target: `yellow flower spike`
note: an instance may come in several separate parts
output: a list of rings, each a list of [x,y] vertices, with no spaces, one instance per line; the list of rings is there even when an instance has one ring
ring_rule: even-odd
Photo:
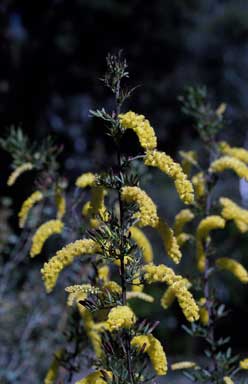
[[[114,281],[109,281],[104,284],[103,288],[109,290],[110,292],[119,293],[119,295],[122,291],[122,289],[120,285]]]
[[[223,156],[218,159],[214,161],[211,165],[209,169],[210,172],[214,173],[218,173],[223,172],[226,170],[232,170],[241,178],[248,180],[248,168],[246,164],[242,161],[234,157],[230,156]]]
[[[75,184],[78,188],[82,188],[83,189],[89,186],[91,186],[95,185],[96,177],[94,173],[88,172],[89,173],[84,173],[79,177],[76,180]]]
[[[140,299],[147,302],[151,303],[154,302],[154,298],[150,295],[143,292],[138,292],[132,291],[130,292],[131,291],[127,292],[127,300],[129,300],[135,298]]]
[[[122,200],[128,203],[135,203],[139,206],[139,211],[136,215],[137,219],[139,219],[139,226],[147,226],[156,227],[158,220],[157,210],[156,206],[150,197],[142,190],[138,187],[124,186],[121,191],[121,196]]]
[[[146,236],[139,228],[135,227],[131,227],[129,230],[131,234],[131,238],[135,241],[138,247],[142,250],[143,256],[145,263],[149,263],[152,262],[153,258],[153,252],[152,247],[150,242]]]
[[[160,302],[162,307],[165,309],[168,309],[171,305],[175,299],[176,297],[175,292],[173,288],[173,286],[169,286],[166,290],[161,298]],[[183,279],[184,285],[185,283],[186,288],[190,288],[191,287],[191,283],[190,283],[187,278]]]
[[[160,169],[164,173],[173,179],[175,184],[176,189],[180,198],[185,204],[189,204],[193,203],[194,199],[194,194],[193,187],[187,176],[183,171],[179,163],[174,162],[174,160],[163,152],[155,151],[148,151],[145,156],[144,161],[145,165],[155,167]]]
[[[248,370],[248,358],[244,358],[246,359],[241,360],[239,364],[240,368],[244,370]]]
[[[90,374],[84,378],[80,380],[75,382],[75,384],[106,384],[106,380],[104,379],[104,375],[105,373],[106,377],[112,378],[112,374],[110,371],[97,371]],[[104,372],[104,374],[103,373]]]
[[[168,368],[166,355],[162,346],[159,340],[154,337],[154,336],[150,334],[148,335],[142,335],[133,337],[131,341],[131,345],[141,351],[141,350],[145,353],[147,353],[151,361],[151,363],[157,375],[162,376],[162,375],[166,375]]]
[[[209,315],[208,311],[206,307],[206,299],[205,297],[201,297],[198,303],[200,310],[200,320],[201,324],[205,326],[208,325],[209,321]]]
[[[33,167],[32,163],[28,162],[17,167],[10,175],[7,181],[7,185],[9,186],[13,186],[18,178],[19,178],[19,176],[25,172],[33,169]]]
[[[189,177],[193,166],[197,166],[198,165],[197,160],[197,154],[195,151],[191,150],[189,151],[179,151],[179,154],[182,158],[182,168],[184,173]]]
[[[132,310],[127,306],[118,306],[111,309],[108,315],[107,324],[108,325],[111,332],[122,328],[126,328],[128,329],[132,327],[135,323],[136,321],[136,317]]]
[[[240,263],[235,260],[223,257],[224,258],[218,258],[216,261],[216,265],[221,269],[222,269],[226,270],[230,272],[241,282],[245,284],[247,284],[248,282],[248,272]]]
[[[242,234],[248,231],[248,210],[244,209],[240,207],[230,199],[222,197],[219,200],[222,207],[221,215],[227,220],[234,220],[235,224]]]
[[[63,354],[63,350],[59,350],[59,351],[55,353],[54,357],[50,366],[48,370],[44,380],[44,384],[55,384],[58,374],[60,363],[59,365],[60,359],[61,359]]]
[[[28,215],[30,210],[36,203],[40,202],[43,198],[43,194],[39,191],[36,191],[33,193],[24,201],[18,214],[19,220],[19,224],[20,228],[23,228],[27,220]]]
[[[159,219],[158,223],[156,227],[161,237],[168,256],[176,265],[180,262],[182,255],[176,238],[173,231],[163,219],[159,217]]]
[[[181,361],[183,362],[179,362],[171,364],[171,368],[173,371],[180,370],[196,368],[197,366],[195,362],[189,361]]]
[[[181,233],[176,237],[178,245],[180,248],[188,241],[193,238],[192,237],[190,234],[182,232],[183,233]]]
[[[80,285],[75,285],[66,287],[65,290],[68,294],[69,293],[67,301],[67,305],[69,306],[73,306],[75,304],[73,303],[77,303],[81,300],[85,300],[88,294],[92,293],[96,293],[100,290],[97,288],[93,287],[89,284],[84,284]]]
[[[142,292],[144,288],[144,286],[145,285],[141,284],[140,279],[139,277],[135,277],[132,281],[132,291],[135,292]]]
[[[55,193],[55,200],[57,211],[57,219],[60,220],[64,217],[66,210],[66,200],[63,194],[60,189],[57,189]]]
[[[234,382],[229,376],[225,376],[223,379],[223,383],[226,384],[234,384]]]
[[[206,180],[205,180],[203,172],[199,172],[192,177],[192,182],[194,189],[195,194],[198,199],[200,199],[206,195],[206,189],[207,191],[206,184]]]
[[[108,265],[104,265],[97,268],[97,270],[99,279],[101,279],[105,284],[109,279],[109,267]]]
[[[119,120],[122,127],[122,128],[127,129],[132,129],[136,134],[139,140],[141,147],[145,149],[145,150],[150,149],[155,149],[157,145],[157,139],[154,130],[147,119],[142,115],[139,115],[131,111],[128,112],[124,114],[119,114]]]
[[[64,225],[62,221],[60,220],[49,220],[40,226],[35,233],[32,239],[32,244],[30,252],[30,257],[34,257],[40,253],[42,249],[44,244],[48,238],[54,234],[59,234],[62,232]]]
[[[175,282],[171,287],[174,291],[175,295],[177,298],[179,305],[180,306],[185,317],[190,323],[199,319],[199,308],[196,303],[192,295],[187,289],[183,280],[183,279],[180,280]]]
[[[183,277],[175,275],[173,269],[166,266],[162,264],[157,266],[153,264],[149,264],[144,266],[143,265],[144,277],[144,278],[148,284],[160,282],[164,282],[169,285],[172,285],[177,279],[181,279]]]
[[[57,280],[60,273],[65,267],[70,265],[76,257],[80,256],[84,254],[93,254],[100,253],[100,248],[98,244],[91,239],[84,239],[82,240],[78,240],[73,243],[69,244],[57,252],[55,256],[50,259],[49,262],[45,263],[42,269],[41,268],[42,277],[44,281],[46,289],[48,293],[52,291],[55,285]]]
[[[215,229],[223,229],[225,226],[225,220],[221,217],[217,215],[211,215],[201,220],[197,228],[196,235],[196,240],[197,262],[197,266],[200,272],[202,272],[205,270],[206,260],[205,249],[204,251],[203,241],[207,239],[209,232]]]
[[[174,229],[175,235],[177,236],[181,233],[182,233],[184,227],[187,223],[192,221],[194,219],[194,215],[191,210],[187,209],[183,209],[175,216]]]
[[[219,148],[221,152],[225,155],[227,155],[238,159],[242,161],[247,164],[248,164],[248,150],[245,149],[241,147],[231,147],[228,143],[224,142],[220,142],[219,144]]]

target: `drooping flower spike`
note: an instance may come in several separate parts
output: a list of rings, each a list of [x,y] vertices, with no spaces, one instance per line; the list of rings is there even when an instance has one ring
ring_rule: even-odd
[[[248,210],[244,209],[240,207],[230,199],[229,198],[221,197],[219,201],[222,207],[222,208],[221,214],[225,220],[232,220],[236,223],[235,224],[241,233],[244,233],[248,231]]]
[[[48,293],[52,291],[55,285],[57,280],[60,273],[65,267],[70,265],[76,257],[86,254],[92,255],[101,252],[99,245],[91,239],[84,239],[82,240],[78,240],[73,243],[69,244],[57,252],[55,256],[50,259],[49,262],[45,263],[42,269],[41,268],[42,277],[44,281],[46,289]]]
[[[244,149],[246,148],[238,147],[232,147],[226,142],[223,141],[219,143],[218,144],[220,152],[224,154],[235,158],[242,161],[247,164],[248,164],[248,150]]]
[[[42,249],[44,244],[48,238],[54,234],[59,234],[62,232],[64,225],[62,221],[60,220],[49,220],[40,226],[35,233],[32,239],[32,244],[30,252],[30,256],[33,257],[37,255],[41,252]]]
[[[19,224],[20,228],[23,228],[27,220],[29,212],[34,205],[39,202],[43,199],[43,194],[39,191],[35,191],[24,201],[18,214],[19,220]]]
[[[228,156],[223,156],[212,162],[209,171],[213,173],[220,173],[225,171],[226,170],[232,170],[241,178],[243,178],[248,181],[248,168],[246,164],[242,161],[234,157]]]
[[[19,176],[25,172],[29,171],[33,169],[33,164],[29,162],[27,162],[17,167],[10,175],[7,181],[7,185],[9,186],[13,186],[18,178],[19,178]]]
[[[245,284],[247,284],[248,282],[248,271],[238,262],[236,260],[223,257],[222,258],[218,258],[216,261],[216,265],[221,269],[226,270],[230,272],[241,282]]]

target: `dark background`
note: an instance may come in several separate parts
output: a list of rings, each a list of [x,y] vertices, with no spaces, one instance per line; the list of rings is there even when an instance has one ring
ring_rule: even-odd
[[[190,149],[198,146],[198,137],[191,121],[181,113],[178,98],[186,85],[206,84],[211,100],[216,107],[222,102],[227,102],[226,125],[221,136],[228,139],[232,144],[246,145],[248,94],[247,90],[248,44],[248,2],[239,0],[135,0],[74,0],[26,1],[0,0],[0,130],[2,135],[10,125],[20,126],[34,140],[40,140],[49,134],[56,138],[56,143],[64,145],[65,150],[61,158],[64,170],[74,177],[83,171],[91,169],[99,163],[108,162],[108,155],[112,149],[111,143],[105,138],[103,127],[89,117],[89,109],[105,107],[109,111],[114,101],[99,80],[105,70],[105,57],[108,52],[115,52],[122,48],[129,64],[131,86],[140,85],[126,107],[146,115],[154,126],[159,138],[159,147],[174,156],[178,149]],[[234,345],[239,349],[245,348],[244,331],[248,319],[245,288],[231,281],[235,290],[231,297],[224,292],[222,296],[232,302],[234,316],[230,315],[224,329],[233,330]],[[17,206],[27,194],[25,185],[21,191],[14,188],[10,191],[4,186],[10,170],[10,157],[2,150],[0,154],[2,195],[11,194]],[[246,238],[231,234],[241,246],[243,253],[247,253]],[[137,149],[135,137],[128,144],[131,151]],[[174,339],[175,347],[185,351],[178,339]],[[172,316],[172,329],[177,330]],[[157,316],[164,316],[161,311]]]

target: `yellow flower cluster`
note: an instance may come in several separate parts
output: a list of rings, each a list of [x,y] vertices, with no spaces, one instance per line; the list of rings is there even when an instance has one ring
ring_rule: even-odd
[[[149,149],[153,149],[156,148],[157,144],[157,139],[154,130],[147,119],[142,115],[139,115],[131,111],[128,112],[124,114],[122,114],[118,115],[119,119],[122,128],[127,129],[131,129],[135,132],[138,137],[140,144],[145,150]]]
[[[186,224],[194,219],[194,215],[191,210],[187,209],[183,209],[175,216],[174,229],[175,235],[177,236],[182,233],[183,229]]]
[[[196,368],[196,366],[197,366],[195,362],[187,361],[181,361],[183,362],[178,362],[171,365],[171,369],[174,371],[176,370],[180,370]]]
[[[156,227],[158,220],[157,210],[156,206],[150,197],[142,190],[138,187],[126,186],[121,189],[121,196],[122,200],[128,203],[132,203],[136,202],[139,208],[139,212],[135,215],[139,220],[139,226],[147,226]]]
[[[192,182],[194,189],[195,194],[198,199],[200,199],[206,195],[206,183],[203,172],[199,172],[192,177]]]
[[[198,303],[200,310],[200,321],[205,327],[209,322],[209,315],[208,311],[206,307],[206,299],[205,297],[201,297]]]
[[[223,208],[221,212],[221,215],[227,220],[233,220],[235,223],[238,229],[243,233],[248,231],[248,211],[240,207],[231,200],[227,198],[222,197],[219,201]]]
[[[92,188],[91,195],[91,199],[89,208],[88,215],[91,216],[99,215],[102,220],[106,221],[108,218],[108,216],[104,201],[104,197],[106,193],[105,189],[101,186],[96,186]]]
[[[103,281],[102,282],[106,283],[109,279],[109,266],[107,265],[103,265],[97,268],[98,278]]]
[[[59,366],[59,362],[63,354],[63,351],[61,350],[57,352],[56,352],[51,364],[48,370],[44,380],[44,384],[54,384],[58,375]]]
[[[131,227],[129,230],[131,235],[131,237],[142,251],[143,256],[145,263],[149,263],[152,262],[153,258],[153,252],[152,247],[150,242],[146,236],[139,228],[135,227]]]
[[[192,167],[193,165],[197,166],[197,154],[195,151],[191,150],[189,151],[179,151],[179,153],[182,158],[182,168],[184,173],[189,177],[191,172]]]
[[[62,221],[60,220],[49,220],[40,226],[35,233],[32,239],[32,244],[30,252],[30,256],[33,257],[39,254],[41,251],[45,242],[50,236],[54,234],[58,234],[62,232],[64,225]]]
[[[160,302],[162,307],[165,309],[168,309],[175,299],[176,298],[175,293],[175,289],[174,291],[173,286],[169,286],[166,290],[161,298]],[[184,278],[183,281],[187,289],[191,287],[191,285],[188,279]]]
[[[219,173],[229,169],[233,170],[239,177],[248,180],[248,168],[246,164],[242,161],[234,157],[228,156],[223,156],[218,159],[214,161],[211,165],[209,171],[215,173]]]
[[[182,232],[181,234],[180,234],[176,237],[178,245],[181,248],[184,244],[184,243],[193,238],[192,237],[190,234]]]
[[[107,327],[108,325],[110,331],[114,331],[123,328],[130,328],[134,325],[136,321],[136,317],[130,307],[126,306],[118,306],[111,309],[108,315],[107,322]]]
[[[20,228],[23,228],[26,222],[30,209],[37,203],[43,199],[43,195],[40,191],[36,191],[33,193],[24,201],[18,214],[19,220],[19,224]]]
[[[225,155],[227,155],[238,159],[244,162],[244,163],[248,163],[248,150],[245,149],[240,147],[232,147],[227,143],[223,141],[219,143],[219,148],[221,152]]]
[[[156,266],[152,264],[143,266],[144,272],[144,276],[145,280],[149,283],[160,282],[164,282],[168,284],[176,297],[181,308],[185,316],[188,321],[192,322],[199,319],[199,309],[192,295],[188,290],[185,284],[185,280],[179,275],[175,275],[174,271],[170,268],[163,265]]]
[[[103,374],[103,373],[102,369],[101,371],[97,371],[90,374],[84,378],[80,380],[75,382],[75,384],[106,384],[106,381]],[[105,376],[111,379],[112,377],[112,373],[109,371],[104,371]]]
[[[27,162],[17,167],[10,175],[7,181],[7,185],[10,186],[14,185],[18,177],[25,172],[33,169],[33,167],[32,163]]]
[[[154,298],[150,295],[147,294],[143,292],[129,291],[127,293],[127,300],[129,300],[135,298],[140,299],[147,302],[151,303],[154,302]]]
[[[224,384],[234,384],[233,380],[228,376],[225,376],[223,379]]]
[[[220,268],[226,270],[230,272],[239,280],[243,283],[245,284],[248,283],[248,272],[240,263],[235,260],[223,257],[224,258],[218,258],[216,261],[216,265]]]
[[[161,344],[159,340],[154,337],[154,336],[150,334],[148,335],[141,335],[133,337],[131,341],[131,345],[140,351],[142,350],[145,353],[147,353],[151,361],[151,363],[157,375],[162,376],[162,375],[166,375],[168,367],[166,355]]]
[[[194,199],[193,187],[191,183],[184,172],[179,164],[175,162],[171,157],[167,155],[163,152],[155,151],[147,151],[144,161],[145,165],[159,168],[163,172],[173,179],[175,184],[176,189],[180,198],[185,204],[189,204],[193,203]]]
[[[209,232],[215,229],[223,229],[225,226],[225,220],[221,217],[217,215],[212,215],[202,219],[197,228],[196,234],[196,238],[197,260],[197,265],[200,272],[203,272],[205,269],[206,261],[206,257],[204,248],[203,241],[207,239]]]
[[[61,220],[64,216],[66,211],[66,200],[64,196],[60,190],[58,189],[55,194],[55,200],[57,211],[57,219]]]
[[[78,240],[73,243],[69,244],[57,252],[56,255],[51,258],[49,262],[45,263],[42,269],[41,268],[42,277],[44,281],[46,288],[47,292],[51,292],[55,285],[59,275],[62,270],[73,262],[74,258],[84,254],[93,254],[101,252],[97,243],[90,239],[84,239],[82,240]]]
[[[176,238],[173,231],[163,219],[159,217],[159,219],[158,223],[156,227],[161,237],[168,256],[176,265],[180,262],[182,255]]]
[[[239,365],[241,369],[246,370],[248,370],[248,358],[243,359],[242,361],[240,361]]]
[[[65,288],[65,291],[69,293],[67,303],[68,306],[72,306],[74,303],[79,301],[80,300],[84,300],[87,296],[89,294],[97,293],[99,292],[99,288],[95,287],[93,287],[89,284],[83,284],[81,285],[77,285],[69,286]]]
[[[86,188],[86,187],[95,185],[96,176],[92,173],[88,172],[83,174],[79,177],[77,179],[75,185],[79,188]]]

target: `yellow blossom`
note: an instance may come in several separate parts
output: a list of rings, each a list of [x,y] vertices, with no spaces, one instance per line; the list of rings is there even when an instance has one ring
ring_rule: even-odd
[[[221,215],[227,220],[234,220],[235,223],[238,229],[243,233],[248,231],[248,210],[244,209],[240,207],[235,203],[231,200],[227,198],[221,197],[219,201],[222,206],[222,208]]]
[[[103,371],[97,371],[90,374],[84,378],[80,380],[75,382],[75,384],[106,384],[106,379],[105,381]],[[109,371],[104,371],[105,375],[110,378],[112,377],[112,373]]]
[[[32,163],[28,162],[17,167],[10,175],[7,181],[7,185],[10,186],[14,185],[18,177],[25,172],[33,169],[33,167]]]
[[[118,306],[111,309],[108,315],[107,323],[109,327],[110,331],[119,330],[117,329],[126,328],[130,328],[134,325],[136,321],[136,317],[132,310],[127,306]]]
[[[66,200],[63,194],[60,189],[57,189],[55,195],[55,200],[57,211],[57,219],[61,220],[64,216],[66,211]]]
[[[143,266],[144,274],[144,278],[149,284],[157,282],[164,282],[170,286],[173,291],[184,314],[187,320],[191,322],[199,319],[199,309],[191,293],[187,289],[185,284],[185,280],[180,275],[176,275],[172,269],[163,265],[156,266],[152,264]]]
[[[187,209],[183,209],[175,216],[174,229],[175,235],[178,236],[181,232],[182,234],[183,229],[186,224],[194,219],[194,215],[191,210]]]
[[[193,238],[192,237],[190,234],[182,232],[183,233],[181,233],[176,237],[178,245],[181,248],[185,243],[186,242],[188,241]]]
[[[122,200],[128,203],[135,203],[139,206],[139,211],[136,215],[137,219],[139,219],[139,226],[147,226],[156,227],[158,221],[157,210],[156,206],[150,197],[142,190],[138,187],[126,186],[121,189],[121,196]]]
[[[223,382],[226,384],[234,384],[234,382],[229,376],[225,376],[223,379]]]
[[[200,310],[200,321],[202,325],[206,326],[209,322],[209,315],[208,311],[206,307],[206,299],[205,297],[201,297],[198,303]]]
[[[151,303],[154,302],[154,298],[150,295],[147,294],[143,292],[138,292],[131,291],[127,292],[127,300],[129,300],[135,298],[140,299],[147,302]]]
[[[242,161],[247,164],[248,164],[248,150],[245,149],[241,147],[232,147],[227,143],[223,141],[219,143],[219,148],[221,152],[225,155],[227,155],[238,159]]]
[[[107,282],[106,282],[103,287],[105,289],[109,290],[110,292],[119,293],[119,295],[122,291],[121,286],[117,283],[115,281],[111,281],[111,280]]]
[[[243,359],[242,361],[240,361],[239,365],[241,369],[246,370],[248,370],[248,358]]]
[[[26,222],[30,209],[37,203],[42,200],[43,196],[43,195],[40,191],[36,191],[33,193],[24,201],[18,214],[19,220],[19,224],[20,228],[23,228]]]
[[[131,238],[135,241],[137,245],[142,251],[143,256],[145,263],[149,263],[152,262],[153,258],[153,252],[152,247],[150,242],[146,236],[139,228],[135,227],[131,227],[129,230],[131,234]]]
[[[199,172],[192,177],[192,182],[194,189],[195,194],[198,199],[200,199],[204,196],[206,195],[206,183],[203,172]]]
[[[175,292],[175,291],[173,288],[173,286],[169,286],[166,290],[161,298],[160,302],[162,307],[165,309],[169,308],[171,304],[172,304],[176,297]],[[186,288],[190,288],[191,286],[190,281],[189,283],[188,279],[183,279],[183,281],[185,284]]]
[[[58,374],[60,364],[60,360],[63,354],[63,350],[59,350],[61,351],[56,352],[51,364],[48,370],[44,380],[44,384],[54,384],[56,381]]]
[[[175,186],[179,196],[185,204],[189,204],[193,203],[194,199],[193,187],[187,176],[183,171],[180,165],[174,161],[171,157],[167,155],[163,152],[155,151],[148,151],[144,159],[145,165],[154,167],[158,168],[174,180]]]
[[[242,161],[234,157],[230,156],[223,156],[216,160],[212,163],[209,170],[214,173],[219,173],[229,169],[233,170],[239,177],[248,180],[248,168],[246,164]]]
[[[181,361],[183,362],[178,362],[171,365],[171,369],[174,371],[176,370],[180,370],[196,368],[196,363],[191,361]]]
[[[158,223],[156,227],[163,241],[164,246],[166,250],[167,254],[176,265],[180,262],[182,255],[176,238],[173,231],[163,219],[159,217],[159,219]]]
[[[101,279],[105,284],[108,281],[109,277],[109,267],[107,265],[103,265],[97,268],[97,270],[99,279]]]
[[[93,254],[101,252],[97,243],[90,239],[84,239],[82,240],[78,240],[73,243],[69,244],[57,252],[55,256],[50,259],[49,262],[45,263],[42,269],[41,268],[42,277],[44,281],[46,288],[47,292],[51,292],[55,285],[57,280],[60,273],[64,268],[72,263],[75,258],[81,255],[86,254]]]
[[[121,124],[122,128],[127,129],[131,129],[135,132],[138,137],[141,147],[145,149],[145,150],[149,149],[153,149],[156,148],[157,144],[157,139],[154,130],[147,119],[142,115],[139,115],[131,111],[128,112],[124,114],[121,114],[118,116]]]
[[[142,285],[139,277],[134,277],[132,281],[132,292],[142,292],[144,288],[143,283]]]
[[[79,188],[86,188],[86,187],[95,185],[96,177],[94,173],[88,172],[89,173],[84,173],[79,177],[77,179],[75,183],[75,185]]]
[[[216,261],[216,265],[220,268],[226,270],[230,272],[239,280],[243,283],[245,284],[248,283],[248,272],[240,263],[235,260],[223,257],[224,258],[218,258]]]
[[[189,151],[179,151],[179,153],[182,158],[182,168],[184,173],[188,176],[190,176],[192,166],[197,166],[197,154],[195,151],[191,150]]]
[[[65,288],[65,291],[69,293],[67,303],[68,306],[72,306],[74,303],[79,301],[80,300],[84,300],[87,296],[89,294],[94,294],[99,292],[99,288],[95,287],[93,287],[89,284],[83,284],[81,285],[77,285],[69,286]]]
[[[223,229],[225,226],[225,220],[221,217],[217,215],[211,215],[207,217],[203,219],[202,219],[197,228],[196,235],[197,260],[197,265],[200,272],[203,272],[205,268],[206,261],[206,257],[203,243],[207,238],[209,234],[209,232],[215,229]]]
[[[142,335],[133,337],[131,341],[131,345],[137,349],[144,352],[145,353],[147,353],[151,361],[151,363],[157,375],[162,376],[162,375],[166,375],[168,367],[167,364],[167,360],[166,355],[161,344],[159,340],[154,337],[154,336],[150,334],[148,335]]]
[[[60,220],[49,220],[40,226],[35,233],[32,239],[32,244],[30,252],[30,256],[33,257],[39,254],[41,251],[45,242],[50,236],[54,234],[58,234],[62,232],[64,225],[62,221]]]

